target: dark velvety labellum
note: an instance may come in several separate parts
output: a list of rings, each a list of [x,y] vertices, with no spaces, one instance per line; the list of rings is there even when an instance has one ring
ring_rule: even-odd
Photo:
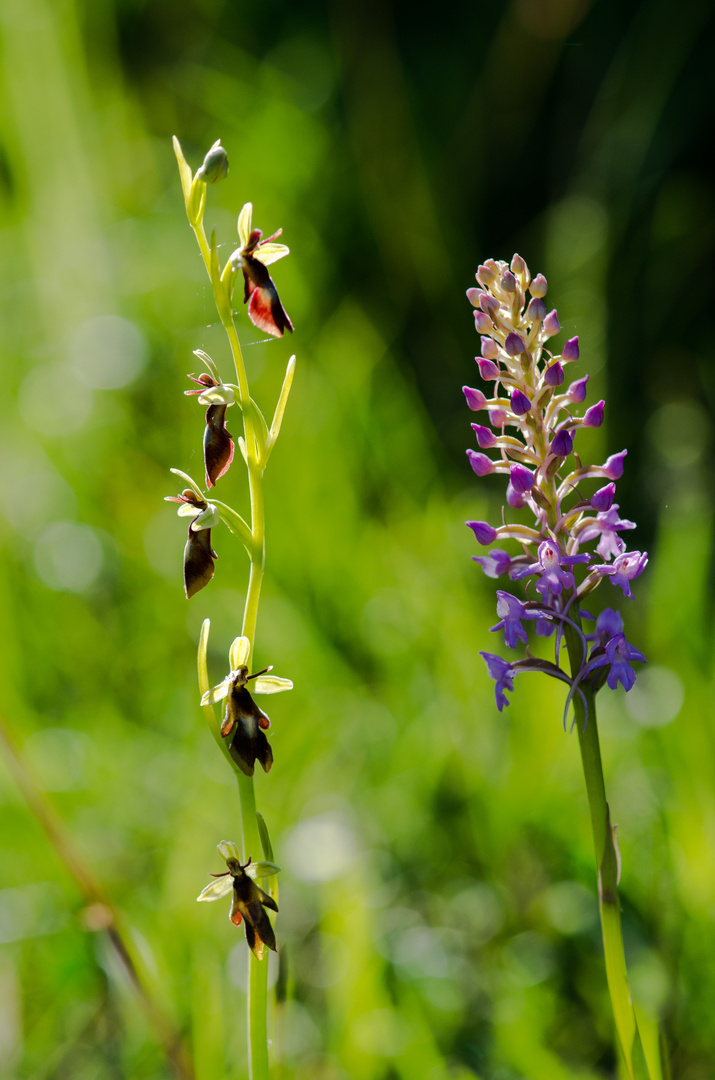
[[[209,488],[215,485],[216,481],[226,473],[231,464],[234,454],[234,446],[231,434],[226,430],[225,421],[227,407],[224,403],[209,406],[206,413],[206,427],[204,433],[204,455],[206,475],[206,483]]]
[[[188,538],[184,552],[184,582],[186,595],[188,599],[205,587],[214,575],[214,559],[217,557],[211,546],[211,530],[207,529],[196,532],[189,526]]]
[[[236,686],[228,693],[226,711],[222,732],[229,733],[233,730],[233,736],[229,745],[229,751],[233,759],[245,775],[250,776],[254,775],[255,761],[259,761],[265,772],[270,771],[273,763],[273,755],[271,746],[262,729],[267,719],[266,715],[255,702],[245,686]]]
[[[248,316],[256,327],[275,337],[281,337],[286,330],[293,333],[293,325],[281,303],[275,286],[266,267],[258,260],[244,253],[242,259],[242,269],[244,277],[244,302],[248,303]]]

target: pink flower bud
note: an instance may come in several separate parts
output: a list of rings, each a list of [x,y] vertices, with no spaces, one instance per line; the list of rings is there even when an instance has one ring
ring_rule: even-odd
[[[510,471],[510,482],[515,491],[519,494],[525,494],[532,490],[534,483],[534,473],[521,464],[512,464]]]
[[[543,274],[538,274],[532,281],[529,287],[529,290],[532,296],[538,298],[543,298],[546,294],[548,286],[547,285],[547,281]]]
[[[551,387],[556,387],[562,384],[564,380],[564,374],[563,369],[560,363],[556,361],[546,368],[544,375],[544,382]]]
[[[553,336],[559,332],[561,328],[558,318],[556,309],[552,309],[546,316],[543,323],[543,331],[545,336],[549,337]]]
[[[602,471],[607,478],[614,481],[622,478],[624,467],[624,460],[628,450],[624,450],[609,457],[602,467]]]
[[[486,406],[486,398],[482,391],[464,385],[463,390],[469,409],[473,411],[478,411],[482,409]]]
[[[586,394],[586,385],[589,379],[588,374],[582,378],[575,381],[570,385],[567,391],[567,395],[571,402],[578,404],[584,401]]]
[[[493,432],[485,426],[474,423],[472,423],[471,426],[475,432],[478,444],[481,449],[487,449],[493,447],[497,440]]]
[[[590,501],[592,508],[600,513],[608,511],[612,506],[615,495],[615,483],[610,483],[595,492]]]
[[[584,426],[591,428],[596,428],[601,426],[603,418],[605,402],[602,400],[589,408],[584,415],[583,420]]]
[[[523,353],[525,349],[524,343],[521,337],[516,332],[510,332],[507,336],[505,342],[505,350],[509,356],[514,357]]]
[[[519,416],[524,415],[529,412],[531,408],[531,404],[528,397],[520,390],[516,389],[513,393],[511,399],[511,406],[514,413]]]
[[[496,529],[486,522],[480,521],[467,521],[465,523],[473,532],[477,541],[482,545],[486,546],[494,542],[498,534]]]
[[[578,359],[580,354],[578,335],[566,341],[562,351],[562,359],[565,361],[574,361]]]
[[[498,347],[496,342],[490,337],[482,337],[480,344],[480,348],[481,354],[485,359],[496,360],[498,356]]]
[[[491,318],[486,314],[480,310],[474,311],[475,327],[478,333],[483,334],[489,334],[493,328],[493,324]]]
[[[484,476],[494,471],[494,463],[487,455],[468,449],[466,452],[473,470],[477,476]]]
[[[475,358],[478,365],[481,377],[486,381],[492,381],[498,378],[500,374],[500,369],[492,360],[481,358]]]
[[[474,287],[470,287],[466,292],[466,295],[473,307],[477,308],[479,305],[479,301],[483,291]]]

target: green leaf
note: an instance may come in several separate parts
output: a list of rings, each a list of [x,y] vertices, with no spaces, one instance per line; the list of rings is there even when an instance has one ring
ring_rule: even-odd
[[[252,533],[248,525],[242,517],[232,508],[226,504],[214,499],[214,505],[218,507],[220,518],[233,534],[240,537],[249,555],[252,555],[254,547],[254,542]]]
[[[270,430],[265,442],[264,455],[262,465],[266,463],[280,432],[284,414],[294,377],[296,362],[296,356],[292,355],[289,360]]]

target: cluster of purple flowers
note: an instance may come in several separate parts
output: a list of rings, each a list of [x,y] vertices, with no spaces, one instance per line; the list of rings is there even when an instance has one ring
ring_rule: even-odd
[[[588,375],[565,386],[565,365],[579,358],[578,337],[570,338],[556,354],[546,344],[561,330],[556,310],[547,311],[544,301],[548,284],[541,273],[532,279],[522,256],[514,255],[510,265],[488,259],[475,275],[479,287],[467,290],[481,342],[481,355],[475,359],[483,382],[494,383],[492,396],[466,385],[463,389],[470,410],[485,414],[486,423],[472,423],[479,449],[466,451],[475,474],[501,473],[507,478],[506,504],[513,509],[529,508],[534,524],[505,523],[497,527],[483,521],[467,521],[477,541],[485,546],[511,538],[522,545],[522,554],[511,555],[500,546],[474,558],[490,578],[507,577],[512,581],[535,578],[536,598],[521,600],[507,591],[497,591],[497,624],[490,629],[502,632],[509,649],[528,641],[524,622],[533,621],[537,635],[555,635],[555,662],[531,657],[510,662],[495,654],[482,651],[490,676],[496,681],[496,700],[499,710],[509,703],[505,692],[513,690],[513,677],[524,671],[542,671],[570,685],[566,706],[587,685],[595,691],[607,681],[612,689],[620,682],[628,691],[636,680],[630,661],[645,662],[645,656],[624,638],[622,617],[609,607],[598,616],[594,633],[584,634],[581,621],[594,621],[580,603],[605,577],[631,599],[631,581],[644,571],[648,554],[628,551],[621,533],[635,528],[634,523],[619,517],[614,484],[622,475],[626,450],[611,456],[602,466],[582,466],[574,444],[580,429],[600,427],[605,405],[601,400],[578,415],[577,407],[585,401]],[[582,642],[581,664],[568,674],[559,664],[561,642],[566,630]],[[589,497],[582,492],[586,481],[606,481]],[[584,552],[581,548],[595,542],[595,552]],[[580,583],[576,577],[577,567],[583,567]]]

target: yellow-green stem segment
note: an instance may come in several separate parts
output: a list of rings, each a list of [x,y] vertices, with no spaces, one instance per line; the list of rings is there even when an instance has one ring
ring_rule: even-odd
[[[265,529],[262,481],[262,468],[257,455],[253,414],[251,410],[248,381],[236,327],[232,318],[222,321],[227,334],[235,367],[243,420],[248,472],[251,513],[250,527],[253,539],[253,550],[241,633],[249,639],[253,653],[259,601],[265,563]],[[248,985],[247,1010],[249,1080],[268,1080],[267,997],[267,980],[268,958],[266,950],[260,962],[250,950],[248,950]],[[241,813],[243,858],[261,859],[261,846],[257,823],[255,793],[253,778],[236,769]],[[197,239],[209,277],[213,285],[211,253],[203,225],[201,221],[192,227]]]
[[[629,1080],[651,1080],[642,1046],[628,982],[618,894],[619,859],[607,801],[600,749],[594,696],[590,688],[583,688],[583,699],[577,690],[573,702],[590,814],[598,874],[598,894],[608,987],[619,1041]],[[575,630],[567,625],[565,633],[573,676],[580,669],[582,661],[582,643]]]

